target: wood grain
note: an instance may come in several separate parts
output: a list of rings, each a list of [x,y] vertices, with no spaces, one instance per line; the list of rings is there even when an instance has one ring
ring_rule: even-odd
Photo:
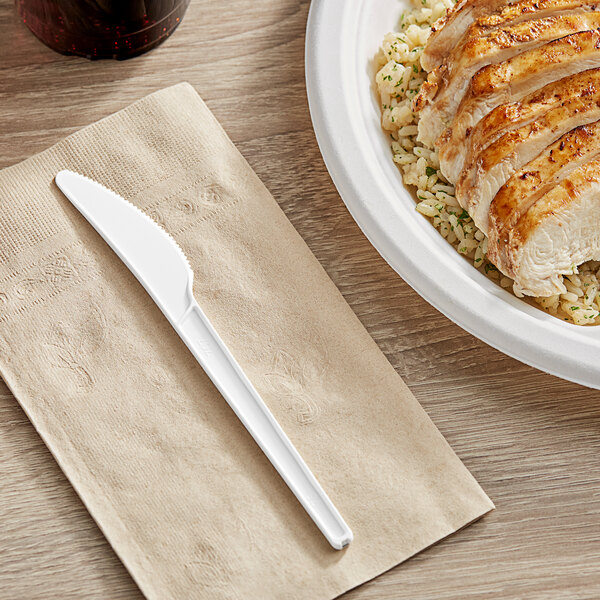
[[[388,267],[369,244],[346,211],[323,165],[311,126],[305,94],[303,58],[304,32],[309,4],[306,0],[231,0],[225,4],[194,0],[178,32],[155,52],[126,62],[93,62],[55,54],[38,42],[17,20],[11,1],[0,0],[0,167],[9,166],[45,148],[79,128],[121,108],[149,92],[186,79],[194,85],[277,200],[385,354],[400,373],[445,436],[497,504],[497,510],[483,520],[345,596],[347,600],[504,598],[553,599],[600,598],[600,393],[554,378],[518,363],[464,332],[425,302]],[[0,600],[73,599],[138,599],[142,597],[8,390],[0,387]]]

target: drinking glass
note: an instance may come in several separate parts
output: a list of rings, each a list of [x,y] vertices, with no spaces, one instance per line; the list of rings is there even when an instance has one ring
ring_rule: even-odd
[[[167,38],[181,22],[190,0],[16,0],[16,5],[19,16],[31,31],[49,47],[64,54],[75,54],[92,59],[107,58],[125,59],[141,54],[155,47]]]

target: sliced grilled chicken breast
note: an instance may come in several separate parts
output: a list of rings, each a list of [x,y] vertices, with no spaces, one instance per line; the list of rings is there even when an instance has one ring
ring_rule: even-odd
[[[510,130],[515,129],[539,118],[547,112],[552,109],[579,98],[586,98],[594,95],[600,82],[600,67],[581,72],[549,84],[529,94],[516,102],[498,106],[482,119],[478,123],[472,130],[467,142],[466,164],[472,162],[474,156]]]
[[[520,102],[501,106],[495,109],[477,125],[473,132],[471,150],[456,185],[456,196],[462,206],[466,208],[475,223],[484,233],[488,234],[488,216],[490,204],[499,190],[515,172],[537,156],[547,147],[571,129],[600,120],[600,69],[593,69],[549,85]]]
[[[546,85],[582,71],[600,67],[600,32],[596,30],[581,32],[567,36],[521,54],[499,64],[485,67],[476,73],[470,84],[466,95],[460,105],[452,124],[437,141],[442,173],[451,181],[456,181],[464,165],[466,142],[474,126],[495,107],[520,100],[525,96]]]
[[[448,11],[447,15],[435,23],[432,28],[432,32],[421,59],[421,64],[426,71],[431,71],[441,65],[448,56],[448,49],[458,46],[464,35],[472,24],[479,20],[480,31],[485,28],[497,27],[501,24],[510,22],[515,23],[530,18],[534,12],[538,19],[560,11],[575,10],[582,5],[580,0],[463,0],[458,2],[452,10]]]
[[[592,124],[579,127],[567,133],[519,171],[514,174],[500,190],[492,202],[489,211],[489,233],[488,258],[502,270],[509,260],[506,250],[509,243],[511,230],[535,203],[574,171],[590,161],[600,158],[600,120]]]
[[[490,64],[495,64],[509,59],[530,49],[544,45],[548,42],[577,32],[600,28],[600,12],[582,12],[530,20],[492,30],[488,35],[481,36],[478,32],[477,23],[473,24],[467,33],[468,41],[463,47],[452,53],[450,60],[438,70],[433,71],[414,102],[413,109],[421,112],[419,124],[419,141],[430,146],[434,144],[446,128],[450,126],[457,110],[469,86],[471,79],[478,70]],[[590,9],[595,8],[595,4],[588,4]]]
[[[492,13],[510,3],[510,0],[459,0],[455,6],[447,12],[446,16],[440,19],[433,25],[431,34],[421,58],[421,64],[426,71],[431,71],[435,68],[440,66],[448,54],[448,49],[453,48],[457,45],[471,24],[481,17]]]
[[[575,170],[557,186],[548,192],[532,206],[511,230],[502,261],[496,266],[515,279],[516,289],[524,294],[543,297],[566,292],[561,276],[574,272],[575,266],[587,261],[600,259],[600,164],[600,160],[595,159]]]

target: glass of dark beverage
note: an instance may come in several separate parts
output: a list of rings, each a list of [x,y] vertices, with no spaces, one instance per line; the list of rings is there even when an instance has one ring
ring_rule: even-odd
[[[35,35],[49,47],[64,54],[75,54],[92,59],[107,58],[125,59],[141,54],[155,47],[167,38],[179,24],[186,10],[190,0],[16,0],[17,11],[23,21]]]

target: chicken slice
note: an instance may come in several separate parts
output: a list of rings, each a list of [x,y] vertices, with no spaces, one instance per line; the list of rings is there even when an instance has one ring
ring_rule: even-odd
[[[508,4],[510,0],[459,0],[453,8],[448,10],[446,15],[440,19],[433,25],[431,35],[421,57],[421,64],[426,71],[431,71],[435,68],[440,66],[448,54],[448,49],[456,46],[472,23],[481,17],[492,13]]]
[[[600,259],[600,167],[600,159],[595,159],[578,168],[559,184],[539,199],[511,229],[502,260],[497,266],[515,280],[515,289],[526,295],[543,297],[567,292],[562,280],[562,275],[574,273],[577,265],[587,261]]]
[[[574,171],[590,161],[600,158],[600,145],[598,141],[600,134],[600,120],[592,124],[579,127],[565,134],[519,171],[514,174],[500,190],[490,205],[489,216],[489,233],[488,258],[502,270],[508,262],[506,250],[510,237],[511,230],[535,203]]]
[[[495,109],[476,126],[471,137],[471,144],[464,168],[456,184],[456,196],[461,205],[466,208],[475,223],[484,233],[488,234],[488,216],[490,204],[500,189],[516,171],[532,160],[551,144],[571,129],[600,120],[600,69],[593,69],[556,82],[527,97],[521,102],[501,106]]]
[[[446,16],[438,20],[432,27],[432,32],[422,56],[421,63],[425,71],[431,71],[441,65],[448,56],[448,49],[457,47],[470,27],[477,21],[479,26],[479,35],[487,29],[509,22],[515,23],[528,19],[534,12],[537,19],[555,14],[559,11],[570,11],[580,9],[584,3],[579,0],[475,0],[462,0],[457,3],[453,9],[447,12]]]
[[[500,105],[520,100],[525,96],[546,85],[582,71],[600,67],[600,32],[596,30],[579,32],[554,41],[514,57],[502,63],[485,67],[474,76],[454,118],[451,128],[447,129],[437,142],[442,173],[451,181],[456,181],[464,165],[466,141],[475,125],[492,110]]]
[[[450,60],[440,68],[432,72],[414,101],[413,109],[421,112],[419,124],[419,141],[429,146],[433,145],[446,128],[450,126],[457,110],[469,86],[471,79],[478,70],[490,64],[496,64],[526,51],[543,45],[553,40],[581,31],[591,30],[600,28],[600,12],[592,11],[600,5],[587,2],[585,4],[592,12],[564,14],[526,21],[492,30],[489,34],[483,36],[478,33],[477,23],[473,24],[467,33],[468,41],[463,47],[452,53]]]
[[[518,2],[510,3],[498,11],[482,16],[474,22],[470,29],[471,33],[480,36],[488,34],[495,28],[504,27],[533,19],[541,19],[547,17],[593,11],[597,10],[597,0],[519,0]]]

